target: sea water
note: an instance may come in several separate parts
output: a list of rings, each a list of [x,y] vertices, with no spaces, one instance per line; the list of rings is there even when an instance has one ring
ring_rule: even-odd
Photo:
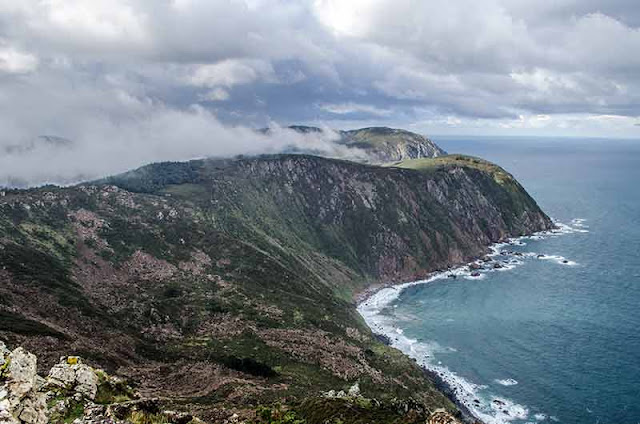
[[[455,270],[456,278],[440,275],[429,280],[383,290],[360,306],[360,311],[374,331],[387,334],[395,346],[417,359],[419,363],[440,374],[452,387],[461,401],[479,418],[488,423],[558,422],[563,423],[640,423],[640,141],[592,139],[510,138],[463,138],[447,137],[435,139],[446,151],[480,156],[501,165],[515,176],[545,211],[559,223],[559,231],[515,240],[510,244],[493,246],[493,259],[503,265],[502,269],[481,271],[480,277],[471,277],[466,269]]]

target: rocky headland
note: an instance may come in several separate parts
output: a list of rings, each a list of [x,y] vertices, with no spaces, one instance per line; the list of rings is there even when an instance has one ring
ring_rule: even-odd
[[[54,377],[51,370],[67,377],[67,368],[90,369],[97,376],[116,375],[136,392],[112,404],[161,399],[160,411],[179,411],[208,422],[384,422],[424,423],[438,410],[459,418],[461,413],[414,361],[378,340],[358,315],[353,297],[377,284],[408,281],[484,256],[490,243],[551,228],[553,224],[515,179],[501,168],[480,159],[457,155],[408,160],[383,167],[305,155],[277,155],[260,157],[155,164],[100,181],[63,188],[51,186],[25,190],[6,190],[0,201],[0,337],[9,345],[37,353],[39,361],[28,361],[29,376],[38,373],[18,396],[26,401],[21,410],[11,409],[14,419],[42,419],[25,406],[50,402]],[[67,393],[100,405],[92,395],[94,378],[81,371],[90,388],[77,382]],[[99,406],[94,414],[110,419],[121,419]],[[84,358],[78,365],[67,362],[77,356]],[[348,395],[355,385],[359,395]]]

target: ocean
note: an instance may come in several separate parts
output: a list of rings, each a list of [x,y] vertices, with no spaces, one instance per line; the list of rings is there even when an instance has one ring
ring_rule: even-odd
[[[539,422],[635,424],[640,422],[640,141],[595,139],[550,138],[433,137],[448,152],[479,156],[499,164],[516,177],[549,216],[559,223],[561,231],[515,240],[512,244],[494,246],[494,256],[506,266],[500,270],[482,271],[479,277],[470,277],[468,271],[458,270],[456,279],[443,276],[380,291],[358,308],[374,331],[387,334],[394,345],[443,377],[456,392],[458,398],[479,418],[488,423],[535,423]]]

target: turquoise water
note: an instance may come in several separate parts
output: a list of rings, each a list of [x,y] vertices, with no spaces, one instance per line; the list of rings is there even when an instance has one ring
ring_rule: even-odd
[[[445,278],[406,288],[402,293],[384,292],[360,309],[372,327],[391,335],[394,344],[452,382],[459,395],[477,416],[488,422],[639,423],[640,416],[640,142],[603,140],[551,139],[531,139],[435,138],[446,151],[473,154],[496,162],[514,174],[547,213],[558,221],[568,225],[561,234],[549,234],[540,239],[524,239],[524,245],[504,246],[497,249],[524,252],[530,256],[498,255],[497,260],[511,262],[512,269],[486,272],[479,278]]]

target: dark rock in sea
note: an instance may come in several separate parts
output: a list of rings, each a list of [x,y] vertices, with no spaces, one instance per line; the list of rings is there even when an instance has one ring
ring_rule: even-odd
[[[454,274],[448,274],[448,275],[447,277],[452,279],[456,279],[458,277]]]
[[[474,277],[479,277],[481,274],[479,272],[475,271],[471,273],[471,276]]]
[[[374,333],[374,337],[379,341],[388,346],[391,345],[391,339],[387,336],[383,334]]]
[[[502,266],[501,264],[496,262],[496,263],[493,264],[493,268],[495,269],[499,269],[503,268],[503,264]]]
[[[475,263],[472,263],[468,266],[470,270],[478,270],[483,269],[483,266],[479,264]]]
[[[563,265],[564,264],[568,264],[570,262],[567,260],[562,260]]]
[[[543,254],[539,254],[538,253],[537,258],[543,258],[546,256]]]

